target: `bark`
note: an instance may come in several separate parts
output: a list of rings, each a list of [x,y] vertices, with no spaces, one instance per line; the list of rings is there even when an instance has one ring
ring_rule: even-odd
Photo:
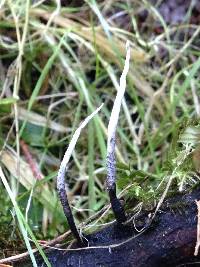
[[[135,229],[132,222],[126,226],[120,226],[116,223],[97,232],[87,236],[90,247],[86,248],[80,248],[79,250],[61,251],[53,249],[45,251],[52,265],[56,267],[76,267],[78,266],[85,267],[104,266],[109,267],[115,266],[130,267],[128,266],[140,267],[171,266],[189,266],[193,262],[192,266],[200,266],[200,257],[194,255],[196,241],[197,227],[197,209],[195,201],[200,199],[200,192],[196,191],[185,195],[179,195],[166,201],[152,223],[142,232],[138,233]],[[141,228],[146,224],[148,224],[149,212],[144,211],[139,217],[135,219],[136,226]],[[46,266],[40,258],[38,258],[38,266]],[[79,248],[76,243],[73,248]],[[20,264],[15,266],[24,266]]]

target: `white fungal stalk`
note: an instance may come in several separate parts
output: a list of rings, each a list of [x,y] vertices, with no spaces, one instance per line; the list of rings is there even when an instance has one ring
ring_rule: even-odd
[[[63,207],[64,213],[67,219],[70,228],[73,234],[78,241],[79,242],[84,245],[85,242],[76,227],[72,213],[68,200],[66,193],[65,180],[65,174],[67,169],[67,165],[73,152],[78,139],[80,135],[81,131],[95,115],[99,112],[103,105],[103,104],[98,108],[83,121],[75,132],[71,140],[60,165],[57,178],[57,187],[60,200]]]
[[[120,85],[115,99],[108,126],[108,130],[107,153],[107,179],[106,183],[107,185],[107,189],[109,193],[111,204],[114,214],[118,222],[120,223],[126,220],[125,218],[125,214],[121,205],[120,201],[117,199],[116,194],[116,167],[115,154],[116,134],[116,130],[118,122],[120,110],[126,87],[126,79],[129,68],[130,56],[130,45],[128,41],[127,40],[126,47],[127,50],[125,62],[124,69],[120,78]]]

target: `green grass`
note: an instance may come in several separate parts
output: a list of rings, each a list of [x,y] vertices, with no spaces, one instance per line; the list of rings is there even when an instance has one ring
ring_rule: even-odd
[[[97,114],[80,136],[75,150],[72,155],[66,179],[69,181],[70,201],[76,221],[80,223],[109,203],[107,193],[105,192],[107,127],[114,98],[119,87],[119,79],[123,70],[125,54],[125,44],[128,38],[131,44],[131,59],[125,98],[122,104],[117,132],[117,146],[116,150],[118,171],[118,189],[127,201],[127,210],[134,210],[132,203],[152,204],[153,200],[160,201],[171,180],[168,194],[193,187],[199,182],[198,174],[199,128],[199,86],[200,50],[197,43],[199,36],[199,27],[189,24],[191,12],[188,12],[183,25],[171,26],[166,23],[156,7],[152,7],[145,1],[136,1],[132,4],[127,1],[110,1],[108,8],[105,1],[100,4],[96,1],[85,1],[81,7],[61,7],[53,2],[32,5],[30,1],[1,1],[0,24],[0,158],[2,172],[2,193],[9,208],[13,206],[13,217],[9,214],[7,219],[13,221],[13,231],[20,229],[24,250],[28,249],[32,262],[36,267],[29,237],[33,242],[35,247],[39,247],[39,239],[49,240],[69,229],[59,202],[56,190],[56,177],[60,162],[71,139],[80,122],[104,102],[101,112]],[[21,146],[20,139],[26,143],[34,161],[44,178],[38,182],[28,163]],[[138,10],[144,7],[149,8],[149,22],[143,29],[138,19]],[[113,219],[111,210],[99,219],[98,224],[103,224]],[[193,30],[192,35],[180,41],[179,36],[182,29]],[[163,31],[159,34],[153,34],[156,21],[162,25]],[[161,58],[159,50],[162,46],[166,49],[166,56]],[[121,20],[119,11],[126,17],[126,24]],[[24,219],[28,209],[28,220]],[[5,208],[0,203],[0,211]],[[96,227],[91,227],[89,231],[93,231]],[[0,247],[1,252],[7,248]]]

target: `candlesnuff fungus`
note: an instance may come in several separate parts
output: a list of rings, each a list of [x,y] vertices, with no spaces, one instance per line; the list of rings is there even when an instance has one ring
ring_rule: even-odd
[[[122,223],[126,221],[125,213],[123,207],[120,202],[116,195],[116,172],[115,149],[115,136],[119,115],[120,109],[124,94],[126,86],[126,78],[128,71],[129,67],[130,53],[130,46],[128,41],[126,45],[127,52],[124,69],[120,78],[120,82],[116,98],[113,107],[108,127],[107,155],[107,178],[106,183],[112,208],[116,219],[118,223]],[[66,217],[68,222],[69,227],[72,233],[79,243],[83,246],[87,243],[85,237],[81,236],[76,226],[72,212],[66,195],[65,176],[67,165],[74,149],[77,141],[82,130],[97,112],[102,108],[103,103],[99,108],[90,115],[81,123],[79,127],[75,132],[69,145],[62,161],[60,167],[57,178],[57,188],[59,197]]]
[[[79,233],[76,226],[72,212],[70,207],[66,193],[65,184],[65,168],[62,168],[60,167],[57,178],[57,187],[58,193],[63,209],[65,215],[67,219],[69,227],[72,233],[78,242],[82,245],[86,244],[85,243],[83,239]]]
[[[113,210],[114,215],[118,223],[122,223],[126,221],[126,218],[124,210],[122,205],[116,195],[116,181],[115,183],[116,177],[116,169],[115,150],[115,137],[112,137],[109,144],[107,148],[107,176],[106,185],[110,200],[111,206]]]
[[[57,187],[58,193],[64,212],[65,215],[67,219],[69,227],[72,233],[77,240],[78,242],[81,246],[85,246],[87,242],[86,241],[83,236],[81,236],[76,226],[74,219],[68,200],[66,190],[65,175],[67,167],[67,165],[75,147],[77,141],[80,135],[81,131],[88,123],[99,111],[102,108],[103,104],[98,108],[83,121],[75,132],[71,140],[63,158],[62,162],[61,162],[57,177]]]
[[[118,223],[126,222],[126,218],[125,213],[123,207],[120,202],[116,195],[116,164],[115,155],[116,131],[121,105],[125,91],[126,85],[126,77],[129,69],[130,53],[130,46],[128,41],[126,45],[127,51],[125,62],[124,69],[120,78],[120,83],[118,87],[117,95],[115,99],[108,127],[108,131],[107,152],[107,179],[106,184],[110,199],[111,204],[114,214],[115,217]]]

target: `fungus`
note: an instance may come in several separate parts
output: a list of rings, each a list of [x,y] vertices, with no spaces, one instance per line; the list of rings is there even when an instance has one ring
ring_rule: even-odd
[[[81,131],[88,123],[99,111],[102,108],[103,104],[98,108],[83,121],[75,132],[71,140],[63,158],[62,162],[61,162],[57,177],[57,187],[58,193],[63,209],[65,215],[67,219],[69,227],[72,233],[78,242],[81,246],[85,246],[86,244],[86,240],[79,232],[76,226],[69,202],[67,196],[66,188],[65,175],[67,169],[67,165],[72,154],[78,139],[80,135]]]
[[[115,217],[118,223],[122,223],[126,221],[126,217],[123,206],[122,205],[116,194],[116,165],[115,154],[116,134],[116,130],[118,122],[121,105],[125,91],[126,85],[126,77],[129,69],[130,53],[130,46],[128,41],[126,45],[127,52],[125,62],[124,69],[120,78],[120,82],[115,100],[113,106],[108,127],[107,153],[107,178],[106,182],[107,190],[108,191],[112,209]]]

